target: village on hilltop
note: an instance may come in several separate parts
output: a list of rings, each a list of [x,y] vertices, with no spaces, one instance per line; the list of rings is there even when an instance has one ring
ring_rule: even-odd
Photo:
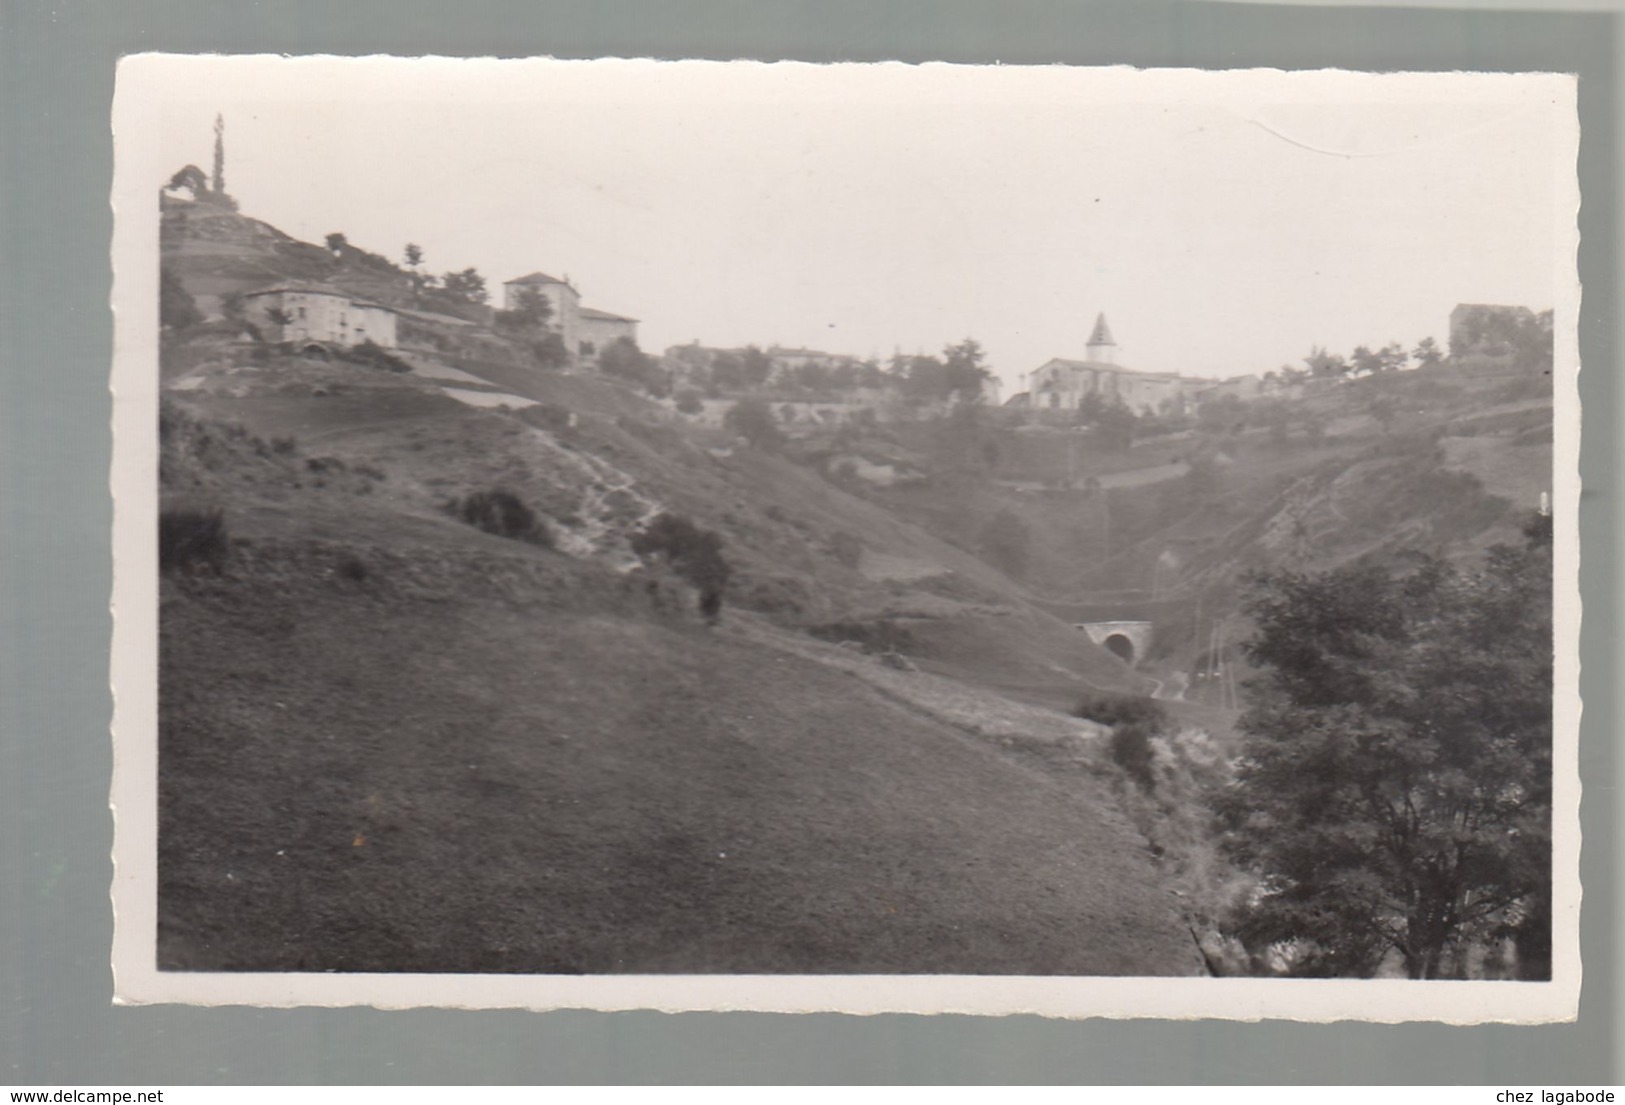
[[[702,426],[720,426],[741,397],[760,403],[790,433],[866,420],[905,421],[939,417],[962,405],[996,408],[1015,425],[1088,432],[1102,411],[1119,410],[1140,418],[1185,418],[1212,404],[1264,399],[1299,400],[1310,390],[1378,373],[1437,364],[1446,353],[1429,337],[1411,351],[1395,341],[1379,348],[1360,347],[1347,357],[1312,349],[1302,365],[1213,379],[1125,364],[1104,312],[1096,314],[1079,358],[1058,355],[1019,375],[1021,389],[1006,399],[979,343],[969,338],[936,356],[897,351],[883,364],[876,357],[780,346],[713,347],[696,340],[666,348],[657,358],[638,347],[638,319],[587,305],[571,277],[536,271],[502,281],[501,307],[491,306],[485,278],[472,268],[437,277],[423,271],[421,247],[407,244],[403,264],[360,248],[334,232],[324,248],[289,241],[290,269],[309,268],[310,278],[259,279],[252,273],[194,266],[184,285],[206,322],[245,326],[244,337],[287,346],[314,358],[361,346],[479,360],[500,349],[545,372],[597,372],[638,386],[675,415]],[[1515,353],[1550,341],[1551,317],[1522,306],[1460,304],[1449,319],[1449,355],[1492,372],[1509,364]],[[209,217],[236,216],[237,203],[225,189],[224,120],[217,118],[212,176],[189,164],[174,174],[160,194],[165,210],[206,238]]]

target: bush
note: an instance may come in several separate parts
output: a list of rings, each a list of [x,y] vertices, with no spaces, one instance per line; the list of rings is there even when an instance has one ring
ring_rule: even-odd
[[[784,445],[785,439],[769,406],[759,399],[745,399],[737,403],[726,412],[723,419],[725,427],[742,437],[753,447],[768,451],[776,451]]]
[[[229,549],[229,539],[223,510],[176,508],[161,512],[159,531],[159,562],[162,573],[189,571],[202,565],[218,572],[222,568]]]
[[[623,336],[616,339],[603,349],[598,356],[598,368],[604,373],[640,385],[651,395],[660,398],[669,393],[670,388],[668,376],[653,359],[639,349],[635,342]]]
[[[1109,749],[1113,760],[1123,771],[1148,791],[1154,787],[1152,738],[1163,731],[1167,723],[1166,710],[1151,698],[1109,694],[1091,694],[1083,699],[1073,711],[1074,716],[1112,727]]]
[[[900,653],[908,650],[914,643],[914,638],[908,630],[889,618],[881,618],[873,621],[863,622],[845,621],[809,626],[807,632],[814,637],[838,643],[849,640],[859,645],[866,654]]]
[[[680,515],[662,513],[630,541],[632,551],[645,561],[665,561],[700,592],[699,610],[709,623],[714,623],[720,619],[723,595],[732,570],[721,554],[722,536],[712,531],[704,530]]]
[[[493,490],[474,493],[447,503],[447,511],[464,522],[487,533],[548,548],[554,547],[554,538],[545,521],[517,496],[505,490]]]
[[[532,358],[540,368],[551,370],[562,368],[569,364],[570,355],[561,336],[555,332],[549,332],[527,344]]]
[[[412,367],[403,360],[372,341],[368,339],[359,344],[341,352],[340,356],[344,360],[395,373],[409,373]]]
[[[1149,791],[1154,788],[1155,780],[1152,769],[1153,756],[1150,744],[1151,734],[1138,725],[1129,724],[1114,727],[1110,742],[1110,751],[1114,762],[1145,789]]]

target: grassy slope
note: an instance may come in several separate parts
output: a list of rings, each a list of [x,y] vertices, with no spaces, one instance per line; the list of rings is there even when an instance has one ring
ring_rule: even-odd
[[[1196,970],[1189,938],[1138,839],[1087,777],[1056,779],[805,656],[763,648],[760,633],[715,632],[647,612],[601,569],[425,520],[389,538],[391,517],[360,502],[298,512],[328,531],[343,512],[362,541],[258,540],[238,553],[230,577],[167,581],[162,602],[161,963],[178,968],[341,970],[1186,973]],[[263,507],[254,529],[285,534],[303,522],[270,519]]]
[[[296,437],[303,451],[382,469],[391,477],[383,490],[428,512],[450,497],[495,487],[512,489],[567,530],[587,519],[587,532],[624,530],[650,509],[676,510],[723,534],[736,571],[731,600],[796,625],[892,615],[908,616],[922,658],[953,666],[966,677],[983,678],[997,670],[999,679],[1133,689],[1139,682],[1131,671],[1071,628],[1027,605],[1023,591],[983,561],[788,461],[748,450],[720,458],[695,445],[681,429],[587,413],[569,430],[549,429],[531,410],[514,415],[468,407],[444,396],[432,382],[339,363],[328,365],[287,358],[263,364],[211,369],[194,375],[196,389],[175,393],[177,401],[207,417],[237,420],[264,438]],[[855,535],[870,557],[912,566],[924,579],[911,585],[873,579],[841,563],[833,552],[836,533]],[[620,388],[589,376],[570,381],[598,411],[612,409]],[[604,495],[611,483],[625,483],[631,494]]]

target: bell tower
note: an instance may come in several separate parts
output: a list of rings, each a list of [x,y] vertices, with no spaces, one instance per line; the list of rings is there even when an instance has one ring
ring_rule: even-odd
[[[1117,347],[1103,313],[1099,313],[1087,345],[1087,360],[1103,364],[1116,364]]]

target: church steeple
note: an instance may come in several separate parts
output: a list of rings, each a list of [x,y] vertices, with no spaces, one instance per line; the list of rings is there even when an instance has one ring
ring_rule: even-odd
[[[1099,313],[1087,345],[1087,356],[1090,361],[1107,364],[1115,364],[1117,346],[1112,336],[1104,314]]]

